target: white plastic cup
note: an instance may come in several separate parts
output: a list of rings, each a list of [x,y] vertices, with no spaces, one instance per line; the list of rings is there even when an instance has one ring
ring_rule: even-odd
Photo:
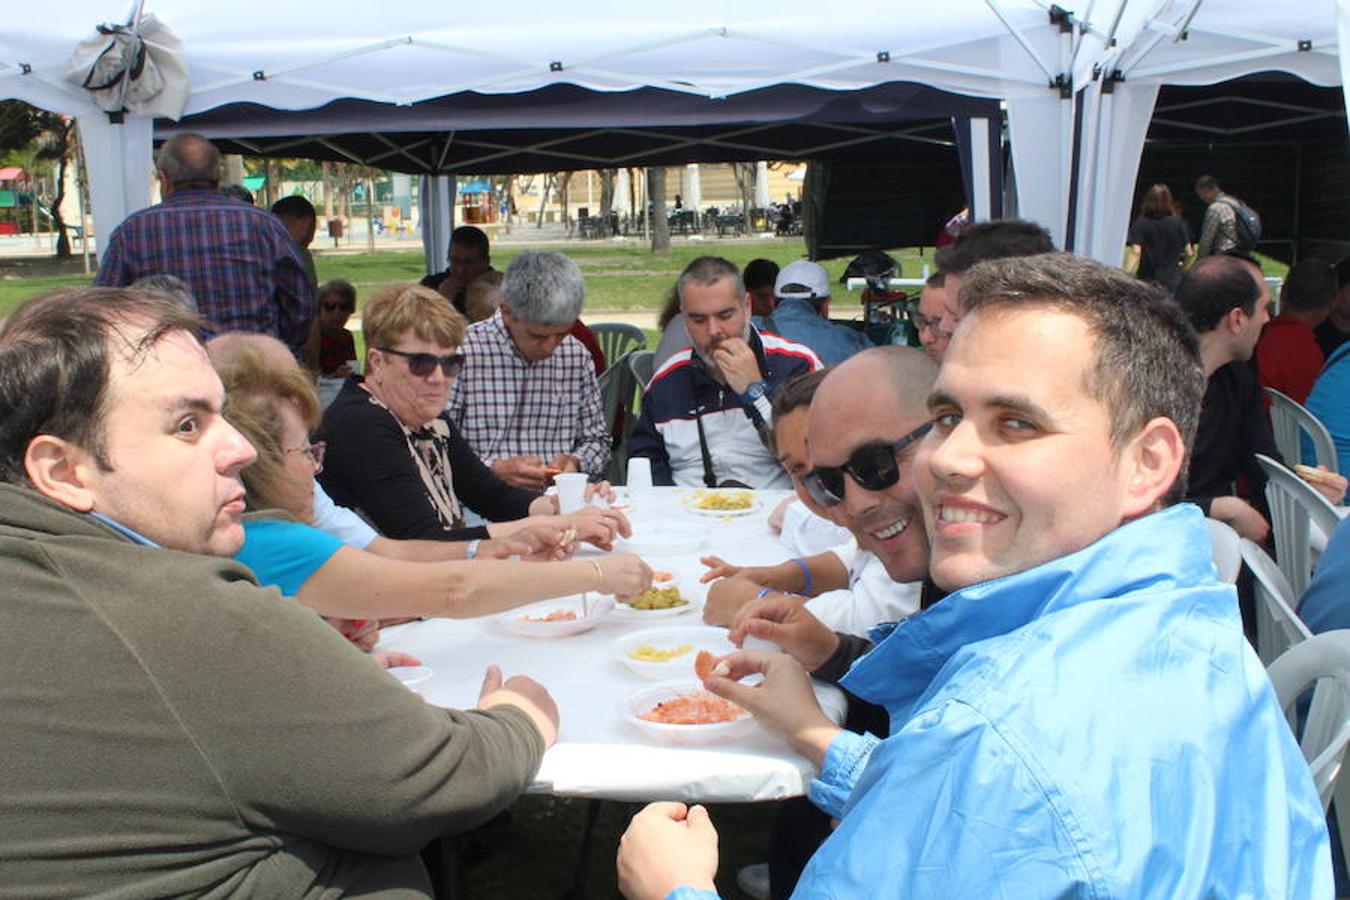
[[[557,488],[557,493],[560,513],[565,514],[581,511],[585,506],[585,492],[590,477],[584,473],[562,473],[553,477]]]
[[[650,493],[653,485],[650,462],[650,458],[642,457],[635,457],[628,459],[626,485],[631,495]]]

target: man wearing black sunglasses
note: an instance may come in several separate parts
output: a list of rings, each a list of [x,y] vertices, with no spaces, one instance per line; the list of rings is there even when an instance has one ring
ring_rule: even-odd
[[[1063,253],[973,266],[961,294],[966,308],[928,401],[933,423],[914,460],[915,481],[930,539],[930,574],[950,594],[938,605],[898,626],[851,669],[842,686],[890,711],[890,736],[883,740],[841,731],[819,712],[800,666],[781,654],[733,653],[705,686],[747,708],[823,767],[810,795],[841,823],[809,863],[797,890],[801,896],[852,896],[864,885],[879,896],[929,897],[1234,896],[1293,898],[1333,895],[1328,843],[1318,794],[1260,661],[1244,639],[1233,586],[1217,582],[1204,517],[1184,496],[1183,464],[1195,430],[1204,382],[1195,334],[1162,294],[1118,270]],[[627,871],[661,873],[656,895],[682,884],[712,885],[715,834],[703,814],[668,803],[649,808],[630,825],[619,860],[621,888]],[[754,687],[734,681],[753,672],[766,676]]]

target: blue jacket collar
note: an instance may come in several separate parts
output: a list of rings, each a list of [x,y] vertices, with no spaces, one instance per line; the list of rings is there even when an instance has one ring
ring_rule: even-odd
[[[942,667],[962,646],[1007,634],[1047,614],[1081,604],[1146,590],[1167,590],[1215,580],[1207,528],[1199,508],[1191,504],[1178,504],[1121,526],[1080,551],[1022,572],[962,588],[922,613],[900,624],[847,674],[841,684],[863,699],[886,706],[893,716],[906,710],[919,698]]]

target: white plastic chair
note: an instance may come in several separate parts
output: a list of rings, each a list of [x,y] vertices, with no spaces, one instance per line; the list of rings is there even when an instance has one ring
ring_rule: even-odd
[[[1314,694],[1303,729],[1300,746],[1325,810],[1334,799],[1338,812],[1338,823],[1343,846],[1350,847],[1350,782],[1340,780],[1347,743],[1350,739],[1350,630],[1333,630],[1312,637],[1290,648],[1268,667],[1268,673],[1282,707],[1289,715],[1296,708],[1298,699],[1310,686],[1314,686]]]
[[[1240,540],[1240,556],[1255,576],[1257,641],[1256,650],[1262,664],[1268,666],[1289,648],[1310,638],[1312,633],[1295,612],[1298,598],[1276,564],[1260,546],[1245,538]]]
[[[1208,517],[1206,521],[1212,546],[1213,559],[1219,580],[1229,584],[1236,583],[1242,564],[1240,545],[1240,537],[1236,531],[1225,523]]]
[[[1281,456],[1292,465],[1302,460],[1301,432],[1307,432],[1312,442],[1316,464],[1338,473],[1338,456],[1334,442],[1326,426],[1304,406],[1281,392],[1268,387],[1262,389],[1270,404],[1270,417],[1274,439]]]
[[[1315,561],[1310,540],[1310,526],[1314,525],[1326,535],[1330,535],[1341,520],[1338,511],[1322,495],[1283,465],[1264,455],[1257,453],[1256,458],[1268,478],[1266,489],[1276,553],[1276,561],[1297,598],[1301,596],[1308,584]]]

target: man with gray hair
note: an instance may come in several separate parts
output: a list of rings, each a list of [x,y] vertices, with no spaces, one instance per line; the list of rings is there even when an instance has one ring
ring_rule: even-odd
[[[446,411],[474,451],[504,481],[524,489],[541,490],[552,476],[565,471],[602,475],[610,459],[609,431],[602,415],[599,391],[591,356],[583,344],[570,334],[581,312],[586,287],[576,263],[556,252],[526,251],[508,266],[501,288],[503,302],[493,317],[469,326],[462,349],[466,363],[453,388]]]
[[[218,190],[221,167],[219,151],[201,135],[183,133],[167,139],[157,155],[156,164],[163,202],[131,214],[112,232],[102,253],[96,285],[125,286],[147,276],[172,275],[184,281],[213,332],[244,331],[269,335],[283,340],[295,353],[302,350],[316,310],[315,289],[299,250],[280,220],[266,211],[222,194]]]

